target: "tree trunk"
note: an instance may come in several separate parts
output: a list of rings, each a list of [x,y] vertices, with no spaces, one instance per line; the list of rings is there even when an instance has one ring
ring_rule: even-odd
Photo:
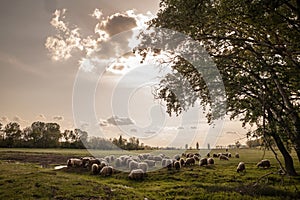
[[[292,176],[296,176],[298,175],[294,167],[294,165],[293,160],[291,156],[285,147],[282,141],[279,136],[275,133],[273,133],[272,136],[273,137],[278,148],[282,155],[283,155],[285,163],[285,167],[288,174],[288,175]]]

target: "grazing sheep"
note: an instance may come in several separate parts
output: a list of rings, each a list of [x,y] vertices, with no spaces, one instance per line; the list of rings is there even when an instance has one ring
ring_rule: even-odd
[[[134,169],[136,170],[132,170],[129,175],[128,174],[129,179],[136,180],[143,180],[145,176],[145,172],[141,169]]]
[[[195,159],[193,158],[187,158],[185,164],[187,166],[194,165],[195,163]]]
[[[194,160],[198,162],[200,159],[198,156],[194,155],[193,158],[196,159]]]
[[[176,154],[176,156],[175,154],[173,158],[178,161],[180,160],[180,155]]]
[[[68,158],[67,165],[69,167],[80,167],[84,165],[81,163],[83,163],[81,159],[73,158],[69,159]]]
[[[149,155],[147,159],[150,160],[154,160],[154,156],[153,155]]]
[[[132,160],[131,158],[126,161],[126,166],[129,168],[130,163],[135,160]]]
[[[268,168],[270,168],[271,165],[269,160],[265,159],[266,160],[261,160],[258,164],[257,162],[257,167]]]
[[[166,162],[166,166],[169,170],[170,169],[173,167],[173,163],[172,159],[167,159]]]
[[[162,153],[158,155],[161,156],[159,157],[165,158],[165,154]]]
[[[238,153],[236,153],[235,156],[235,158],[239,158],[240,157]]]
[[[147,158],[151,155],[149,154],[143,154],[143,159],[149,159]]]
[[[193,153],[189,153],[185,156],[188,158],[191,158],[195,155]]]
[[[183,157],[187,157],[186,154],[187,153],[182,153],[181,157],[182,156]]]
[[[154,156],[153,159],[155,161],[162,161],[162,157],[160,156]]]
[[[218,156],[218,154],[214,153],[213,156],[213,158],[217,158]]]
[[[117,158],[115,161],[115,166],[117,167],[121,167],[123,164],[122,160],[120,159],[122,158]]]
[[[92,165],[95,164],[100,165],[100,160],[92,158],[93,159],[90,159],[87,163],[88,170],[89,169],[91,169]]]
[[[198,153],[193,154],[199,157],[200,157],[202,156]]]
[[[98,164],[99,170],[100,170],[106,166],[108,166],[108,164],[104,161],[103,160],[100,164],[99,166]]]
[[[142,163],[138,163],[138,169],[142,169],[144,172],[145,174],[147,172],[148,168],[148,164],[144,162],[140,162]]]
[[[207,153],[207,157],[210,157],[210,153]]]
[[[162,165],[162,167],[166,167],[166,163],[167,159],[163,159],[161,163]]]
[[[147,163],[149,167],[154,167],[155,165],[155,161],[151,160],[145,160],[143,161]]]
[[[134,161],[132,161],[129,163],[129,167],[130,171],[134,169],[137,169],[138,167],[138,162]]]
[[[110,155],[110,160],[112,163],[115,159],[115,156],[114,155]]]
[[[245,163],[244,162],[240,162],[237,167],[237,172],[239,173],[240,172],[244,172],[246,170],[245,165]]]
[[[220,155],[219,159],[222,160],[229,160],[229,158],[228,157],[224,155]]]
[[[183,166],[185,165],[185,161],[182,157],[179,161],[182,167]]]
[[[91,170],[92,174],[94,174],[95,175],[100,173],[100,169],[98,164],[94,164],[91,166]]]
[[[218,152],[217,157],[220,157],[222,154],[223,153],[219,153]]]
[[[208,164],[208,162],[207,158],[202,158],[199,163],[200,166],[203,166]]]
[[[105,176],[111,176],[113,173],[113,167],[111,166],[105,166],[101,169],[100,174],[100,175]]]
[[[104,158],[108,164],[109,163],[111,162],[110,157],[111,156],[105,156]]]
[[[231,153],[228,153],[228,157],[231,158],[232,157]]]
[[[175,163],[173,164],[175,169],[178,170],[181,168],[181,165],[179,161],[175,161],[177,162],[173,162]]]
[[[212,158],[208,158],[208,160],[207,161],[209,165],[213,165],[214,163],[214,159]]]
[[[79,159],[83,160],[82,161],[82,165],[83,167],[87,167],[88,166],[88,162],[92,159],[95,159],[92,157],[83,157]]]
[[[223,153],[220,155],[223,155],[227,157],[229,156],[229,153]]]

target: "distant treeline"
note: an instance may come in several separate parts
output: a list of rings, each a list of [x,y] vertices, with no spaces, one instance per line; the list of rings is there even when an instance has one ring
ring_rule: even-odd
[[[56,123],[47,123],[38,121],[32,123],[31,126],[21,129],[20,125],[16,122],[10,122],[4,126],[0,122],[0,147],[11,148],[80,148],[98,149],[107,150],[112,150],[116,149],[121,148],[125,150],[135,150],[156,149],[153,147],[140,143],[139,139],[132,137],[127,140],[121,136],[118,138],[107,139],[98,137],[89,137],[87,132],[79,129],[60,131],[60,125]]]

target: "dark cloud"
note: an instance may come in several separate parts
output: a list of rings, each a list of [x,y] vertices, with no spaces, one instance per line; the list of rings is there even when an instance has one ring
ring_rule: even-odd
[[[99,28],[105,31],[111,36],[112,36],[121,32],[130,30],[135,27],[137,26],[136,20],[134,18],[127,15],[125,14],[117,13],[108,17],[106,21],[99,26]]]
[[[117,126],[120,125],[131,125],[135,123],[129,118],[125,117],[123,117],[113,116],[109,118],[105,121],[109,124]]]
[[[64,119],[64,117],[62,116],[53,116],[53,120],[59,121],[63,121]]]

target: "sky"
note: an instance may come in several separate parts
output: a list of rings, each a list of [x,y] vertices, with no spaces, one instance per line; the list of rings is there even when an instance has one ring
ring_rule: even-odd
[[[100,136],[108,138],[117,137],[121,134],[127,137],[139,137],[146,144],[157,146],[183,146],[187,143],[195,147],[196,141],[202,141],[205,146],[205,140],[212,132],[217,131],[212,142],[218,145],[228,145],[244,137],[247,130],[241,127],[241,123],[236,121],[232,122],[227,119],[220,122],[220,129],[216,130],[207,124],[200,108],[195,107],[185,114],[178,117],[168,117],[161,102],[154,100],[152,88],[153,84],[158,83],[161,73],[155,63],[151,62],[141,64],[130,56],[120,57],[129,51],[134,44],[132,28],[142,26],[144,22],[153,17],[159,8],[159,0],[110,0],[84,0],[1,0],[0,13],[0,106],[0,122],[4,124],[11,121],[16,121],[23,127],[29,126],[34,121],[58,122],[63,130],[77,127],[88,130],[100,127]],[[97,129],[94,135],[99,136]]]

